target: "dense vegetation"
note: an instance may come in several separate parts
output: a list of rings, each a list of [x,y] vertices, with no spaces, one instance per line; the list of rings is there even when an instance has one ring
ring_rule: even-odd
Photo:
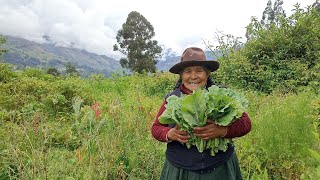
[[[161,143],[151,138],[150,129],[165,94],[171,91],[178,77],[167,73],[135,74],[128,76],[122,76],[115,74],[110,78],[105,78],[101,75],[93,75],[85,80],[72,73],[66,77],[58,75],[54,76],[42,70],[30,68],[17,72],[8,64],[0,63],[0,179],[158,179],[164,159],[165,143]],[[297,7],[296,13],[289,17],[280,19],[281,25],[272,24],[266,29],[254,20],[248,27],[253,37],[239,49],[231,48],[236,44],[219,44],[224,56],[220,57],[221,67],[218,71],[212,74],[216,84],[223,84],[243,94],[249,101],[248,113],[251,118],[253,127],[248,135],[234,140],[244,179],[320,179],[320,148],[319,125],[320,103],[319,91],[320,73],[319,67],[320,61],[320,21],[319,11],[310,10],[304,11]]]
[[[253,19],[253,22],[248,26],[248,30],[254,38],[251,39],[239,50],[226,55],[219,59],[222,63],[222,67],[218,73],[220,83],[225,84],[231,84],[243,89],[247,89],[256,90],[269,93],[276,89],[287,91],[296,91],[307,86],[313,87],[315,89],[319,89],[320,75],[320,12],[313,9],[306,11],[301,10],[298,5],[295,13],[291,16],[280,21],[281,26],[279,27],[272,23],[268,29],[263,28],[262,24]],[[227,48],[233,45],[223,44],[218,48]]]
[[[1,64],[0,71],[1,86],[0,107],[0,137],[2,141],[0,145],[1,160],[0,179],[12,178],[23,179],[65,179],[69,178],[74,179],[158,179],[164,158],[165,143],[159,143],[150,136],[150,128],[165,94],[171,90],[178,76],[164,73],[157,73],[152,75],[138,74],[130,76],[120,76],[116,75],[108,79],[96,74],[89,79],[81,79],[77,77],[55,77],[37,69],[29,69],[19,72],[13,72],[7,64]],[[293,179],[300,178],[311,179],[319,176],[320,162],[319,156],[320,144],[318,131],[317,116],[320,110],[320,101],[318,95],[311,91],[307,90],[297,93],[274,93],[266,95],[252,91],[242,91],[250,103],[248,114],[252,117],[253,128],[252,132],[246,136],[235,140],[237,153],[238,153],[243,173],[245,178],[276,178]]]

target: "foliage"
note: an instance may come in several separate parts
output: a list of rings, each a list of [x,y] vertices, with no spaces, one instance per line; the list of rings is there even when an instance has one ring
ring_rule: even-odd
[[[55,68],[50,67],[49,69],[48,67],[47,74],[50,74],[54,76],[59,76],[62,74]]]
[[[72,101],[73,97],[78,94],[82,94],[81,89],[83,88],[79,78],[75,77],[60,78],[50,75],[39,69],[29,68],[19,72],[14,72],[5,64],[1,64],[0,69],[1,82],[0,87],[1,85],[0,107],[7,112],[3,118],[6,120],[12,120],[16,122],[20,122],[24,119],[32,116],[36,112],[44,112],[48,115],[55,117],[61,115],[61,113],[66,112],[71,109]]]
[[[320,12],[313,9],[305,11],[299,9],[292,16],[282,19],[279,23],[279,27],[273,24],[266,30],[256,19],[252,19],[252,23],[247,27],[253,34],[251,39],[246,43],[240,51],[232,51],[218,60],[221,62],[221,69],[217,72],[218,82],[225,84],[231,84],[240,88],[258,90],[266,93],[270,93],[275,90],[280,89],[285,92],[294,91],[298,91],[303,87],[311,85],[314,89],[319,89],[320,73],[319,75],[320,53],[320,41],[319,37],[320,31]]]
[[[10,81],[15,78],[17,77],[15,76],[17,76],[15,72],[12,71],[12,68],[10,64],[2,63],[0,63],[0,81],[1,83],[5,83]]]
[[[155,35],[154,29],[150,22],[142,15],[135,11],[129,12],[129,14],[125,23],[122,25],[122,29],[119,30],[116,37],[118,44],[114,44],[114,50],[122,53],[128,57],[124,58],[121,58],[120,62],[122,67],[131,69],[133,71],[140,73],[144,71],[149,72],[155,72],[156,58],[160,56],[162,49],[159,45],[157,41],[152,39]]]
[[[261,24],[265,29],[269,29],[270,25],[273,24],[277,27],[279,27],[280,20],[285,17],[286,17],[286,15],[282,7],[283,3],[283,0],[275,0],[273,9],[271,0],[269,0],[267,4],[267,6],[263,12],[262,18],[261,20]]]
[[[0,46],[1,48],[1,45],[5,43],[6,41],[5,37],[3,37],[0,33]],[[0,58],[0,60],[3,54],[4,53],[8,51],[5,49],[0,48]]]
[[[309,150],[311,157],[318,163],[313,166],[306,168],[306,172],[301,174],[301,179],[319,179],[320,177],[320,128],[319,130],[320,124],[320,113],[319,112],[318,120],[319,121],[314,122],[312,131],[311,131],[315,138],[316,142],[313,148],[309,148]]]
[[[312,133],[312,123],[316,121],[318,111],[310,104],[316,96],[311,91],[302,92],[298,95],[290,93],[285,95],[280,93],[276,93],[266,96],[258,96],[254,95],[250,102],[257,102],[250,106],[249,113],[252,120],[252,132],[248,135],[242,138],[242,140],[237,142],[239,152],[240,157],[240,161],[248,177],[253,177],[257,175],[267,173],[271,179],[299,179],[301,174],[304,174],[309,169],[319,165],[319,161],[310,156],[309,147],[315,151],[319,151],[319,145]]]
[[[275,17],[274,12],[272,6],[272,4],[271,0],[268,0],[267,6],[263,12],[261,23],[263,26],[268,28],[268,26],[269,26],[272,21],[273,23],[273,21]]]
[[[229,55],[229,54],[237,51],[241,49],[243,45],[243,43],[239,40],[241,39],[240,37],[236,37],[230,34],[224,34],[224,33],[220,31],[215,33],[215,42],[216,40],[218,44],[217,46],[213,46],[208,44],[206,44],[208,48],[212,51],[214,56],[218,58],[219,57],[225,57]],[[213,47],[213,51],[212,49]]]
[[[79,74],[77,70],[76,71],[76,66],[71,64],[72,63],[68,62],[65,67],[66,68],[65,73],[68,75],[75,76],[79,76]]]
[[[317,1],[313,3],[312,7],[319,11],[320,11],[320,4],[319,0],[317,0]]]
[[[135,73],[129,76],[122,76],[115,74],[109,79],[96,75],[88,79],[82,79],[70,76],[64,77],[56,77],[48,74],[44,71],[30,68],[23,71],[14,71],[2,64],[0,72],[7,72],[2,75],[6,80],[0,82],[0,148],[0,178],[6,179],[158,179],[160,174],[164,159],[165,143],[161,143],[153,139],[150,134],[150,129],[165,94],[171,91],[178,77],[170,73],[139,74]],[[311,122],[317,119],[319,111],[319,98],[312,92],[283,95],[279,93],[268,95],[247,91],[242,91],[250,103],[248,114],[252,118],[253,130],[246,136],[234,140],[244,179],[276,179],[280,177],[287,179],[302,176],[306,179],[310,177],[316,177],[317,163],[314,158],[310,158],[312,152],[319,152],[319,142],[311,132],[316,132]]]

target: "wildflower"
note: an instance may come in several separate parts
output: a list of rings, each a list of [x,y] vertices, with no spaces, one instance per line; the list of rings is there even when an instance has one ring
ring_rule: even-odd
[[[90,108],[95,114],[96,119],[100,118],[101,116],[101,112],[100,105],[97,101],[97,103],[93,104]]]

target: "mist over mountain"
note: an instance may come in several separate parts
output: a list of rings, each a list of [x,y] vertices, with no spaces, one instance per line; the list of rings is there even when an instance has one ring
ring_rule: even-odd
[[[3,61],[15,65],[17,69],[21,69],[29,67],[48,69],[50,67],[56,68],[61,72],[63,72],[67,63],[74,65],[81,76],[88,76],[91,74],[103,74],[107,77],[110,77],[113,73],[117,72],[121,74],[123,71],[130,72],[122,68],[118,60],[112,58],[105,55],[100,55],[76,48],[73,47],[73,44],[70,44],[70,47],[63,47],[57,46],[54,42],[50,41],[50,37],[46,36],[43,37],[47,43],[39,43],[31,41],[18,37],[10,36],[6,35],[6,42],[3,47],[9,51],[3,54]],[[180,61],[181,54],[180,56],[169,47],[162,52],[162,56],[156,65],[157,70],[162,71],[168,71],[172,66]],[[207,58],[212,60],[214,59],[212,51],[206,51]]]
[[[19,69],[27,67],[45,68],[53,67],[61,71],[65,70],[65,65],[69,62],[76,67],[82,76],[86,76],[92,73],[99,74],[103,74],[107,77],[116,72],[122,72],[123,70],[118,60],[103,55],[99,55],[92,53],[80,49],[69,47],[61,47],[57,46],[53,43],[44,43],[42,44],[27,40],[22,38],[10,36],[6,36],[6,42],[3,47],[9,51],[3,54],[3,58],[4,62],[10,63],[15,65]]]

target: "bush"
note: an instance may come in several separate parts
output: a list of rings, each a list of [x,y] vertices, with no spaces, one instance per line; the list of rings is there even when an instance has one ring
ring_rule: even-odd
[[[315,94],[308,92],[303,92],[298,95],[294,94],[290,94],[284,95],[276,93],[259,99],[251,99],[250,102],[257,101],[259,105],[256,107],[251,107],[250,111],[253,125],[253,129],[251,133],[243,139],[246,139],[240,143],[240,151],[242,156],[239,161],[249,166],[244,167],[248,173],[249,178],[252,172],[259,172],[263,174],[266,168],[268,176],[277,179],[298,179],[302,173],[306,170],[306,167],[311,167],[320,162],[310,157],[309,148],[313,147],[317,142],[310,130],[312,129],[312,123],[317,119],[317,113],[310,103],[314,98]]]

